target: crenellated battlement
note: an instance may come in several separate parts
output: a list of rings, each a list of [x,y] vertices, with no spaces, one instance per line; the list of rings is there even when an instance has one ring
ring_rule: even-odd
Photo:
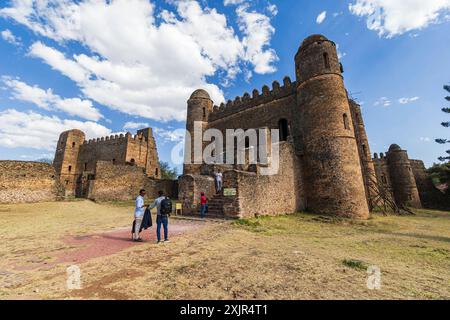
[[[129,132],[125,134],[120,134],[112,135],[104,137],[96,138],[83,141],[83,145],[90,145],[109,142],[114,141],[122,141],[126,142],[132,140],[142,142],[147,142],[147,140],[143,135],[137,134],[133,135]]]
[[[262,91],[261,93],[256,89],[252,90],[252,95],[246,92],[242,97],[237,97],[233,100],[228,100],[227,104],[223,103],[219,106],[214,106],[213,111],[209,116],[209,122],[221,119],[241,111],[255,107],[276,100],[280,99],[295,93],[296,87],[295,82],[292,82],[289,77],[285,77],[283,81],[283,86],[277,81],[272,82],[272,90],[266,85],[262,87]]]

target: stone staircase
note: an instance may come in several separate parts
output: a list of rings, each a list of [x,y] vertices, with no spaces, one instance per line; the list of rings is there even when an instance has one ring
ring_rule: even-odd
[[[220,194],[217,194],[219,195],[215,195],[212,199],[209,199],[208,206],[208,210],[207,217],[210,218],[225,218],[225,216],[223,210],[223,206],[227,201],[226,197]]]

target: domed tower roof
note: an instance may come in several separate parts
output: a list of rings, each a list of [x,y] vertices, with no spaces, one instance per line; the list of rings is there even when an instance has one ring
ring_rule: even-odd
[[[402,150],[400,146],[396,144],[392,144],[389,149],[389,152],[397,151],[401,151]]]
[[[206,91],[202,89],[197,89],[199,90],[194,91],[191,96],[190,99],[206,99],[210,100],[211,99],[210,96],[207,91]]]
[[[312,43],[319,41],[328,41],[328,39],[324,36],[319,34],[315,34],[308,37],[304,40],[301,46],[302,47],[304,47]]]

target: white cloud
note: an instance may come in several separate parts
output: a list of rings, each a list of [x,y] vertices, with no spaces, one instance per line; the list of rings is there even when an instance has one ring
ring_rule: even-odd
[[[54,150],[58,139],[61,132],[73,129],[80,129],[87,135],[87,139],[110,135],[111,130],[94,122],[89,121],[85,122],[73,120],[62,120],[55,116],[45,116],[31,111],[27,112],[21,112],[14,109],[9,109],[4,111],[0,112],[0,146],[10,148],[22,147],[29,148],[50,150]]]
[[[253,64],[255,73],[266,74],[275,72],[277,70],[273,65],[274,62],[278,61],[278,57],[273,49],[268,48],[272,36],[275,32],[275,28],[271,25],[269,17],[250,9],[248,5],[241,5],[236,9],[236,13],[238,16],[238,23],[240,30],[244,35],[244,37],[242,41],[245,48],[245,60],[247,60]]]
[[[327,16],[327,11],[325,11],[321,12],[317,17],[316,22],[318,24],[322,24],[325,20]]]
[[[164,142],[172,142],[176,143],[184,141],[185,137],[186,130],[182,129],[178,129],[170,130],[156,127],[152,130],[158,139]]]
[[[15,36],[9,29],[8,29],[1,31],[0,34],[3,39],[11,44],[18,46],[22,45],[21,44],[21,40],[20,38]]]
[[[124,130],[134,130],[146,128],[150,127],[151,126],[147,123],[139,122],[126,122],[123,127]]]
[[[385,36],[389,38],[414,30],[422,29],[433,23],[438,23],[445,18],[444,14],[450,10],[450,0],[354,0],[349,6],[350,12],[355,15],[367,18],[367,27],[371,30],[377,31],[380,36]]]
[[[431,142],[431,138],[427,137],[421,137],[418,139],[422,142]]]
[[[30,49],[30,55],[41,59],[53,68],[76,82],[85,96],[112,109],[132,115],[163,121],[185,119],[186,101],[194,90],[201,88],[208,90],[216,104],[224,101],[223,93],[218,86],[207,81],[208,76],[223,75],[225,84],[248,68],[257,73],[263,74],[276,71],[273,63],[278,60],[275,51],[270,48],[270,41],[275,31],[268,16],[251,9],[241,1],[227,1],[231,4],[239,4],[237,11],[239,29],[244,36],[240,37],[230,25],[226,16],[209,7],[203,7],[195,0],[169,1],[174,7],[173,11],[163,10],[156,19],[154,4],[148,0],[118,0],[112,1],[82,0],[75,2],[67,0],[11,0],[10,7],[0,9],[0,15],[11,18],[29,28],[37,34],[57,41],[61,47],[51,47],[42,42],[35,42]],[[71,54],[66,45],[70,41],[77,42],[88,49],[88,53]],[[267,8],[274,14],[275,7]]]
[[[417,97],[410,97],[412,98],[405,97],[398,99],[398,102],[401,104],[408,104],[416,101],[420,99],[420,98],[416,96]]]
[[[391,104],[390,98],[389,100],[387,97],[382,97],[378,99],[374,104],[374,106],[378,106],[387,107],[391,106],[392,102]]]
[[[11,90],[12,97],[15,99],[32,103],[46,110],[57,110],[62,111],[70,115],[79,117],[84,119],[96,121],[102,118],[102,116],[98,109],[94,108],[92,102],[89,100],[83,100],[79,98],[74,98],[64,99],[57,95],[50,89],[44,90],[37,86],[31,86],[19,80],[3,76],[2,80],[7,87]]]

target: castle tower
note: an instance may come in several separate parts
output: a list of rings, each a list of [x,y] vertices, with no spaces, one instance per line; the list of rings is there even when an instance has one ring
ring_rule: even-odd
[[[185,156],[184,175],[193,175],[200,174],[201,165],[203,161],[202,152],[195,157],[194,151],[195,147],[200,148],[203,152],[203,143],[199,146],[195,146],[195,139],[199,144],[202,140],[203,135],[208,123],[208,118],[213,106],[213,102],[206,91],[200,89],[193,93],[188,101],[187,120],[186,129],[190,134],[190,139],[186,138],[185,150],[186,154]],[[196,126],[196,122],[201,131],[201,137],[195,137],[194,132]]]
[[[76,190],[76,186],[79,168],[77,166],[78,158],[80,147],[85,142],[85,134],[79,130],[72,130],[61,133],[57,146],[53,165],[60,179],[60,180],[66,191],[66,195],[74,195]]]
[[[335,43],[320,35],[314,35],[304,40],[295,58],[297,82],[297,103],[300,114],[303,146],[303,154],[305,169],[307,208],[314,213],[334,215],[344,217],[367,219],[369,214],[362,171],[348,97],[344,85],[342,74],[342,68],[339,61]]]
[[[387,161],[391,178],[394,195],[397,205],[401,206],[403,205],[418,208],[422,207],[417,186],[411,164],[408,156],[407,151],[401,149],[399,145],[393,144],[389,149],[387,156]]]
[[[368,202],[369,208],[371,209],[375,207],[374,198],[375,198],[374,189],[376,186],[373,185],[376,181],[375,167],[372,158],[367,135],[362,114],[360,105],[354,101],[350,99],[350,104],[354,126],[355,133],[363,172],[363,177],[366,189],[366,195]]]
[[[156,179],[161,179],[161,171],[160,169],[158,155],[156,143],[154,137],[152,128],[142,129],[137,131],[137,135],[143,137],[146,141],[147,145],[147,149],[145,165],[145,169],[147,176]]]

